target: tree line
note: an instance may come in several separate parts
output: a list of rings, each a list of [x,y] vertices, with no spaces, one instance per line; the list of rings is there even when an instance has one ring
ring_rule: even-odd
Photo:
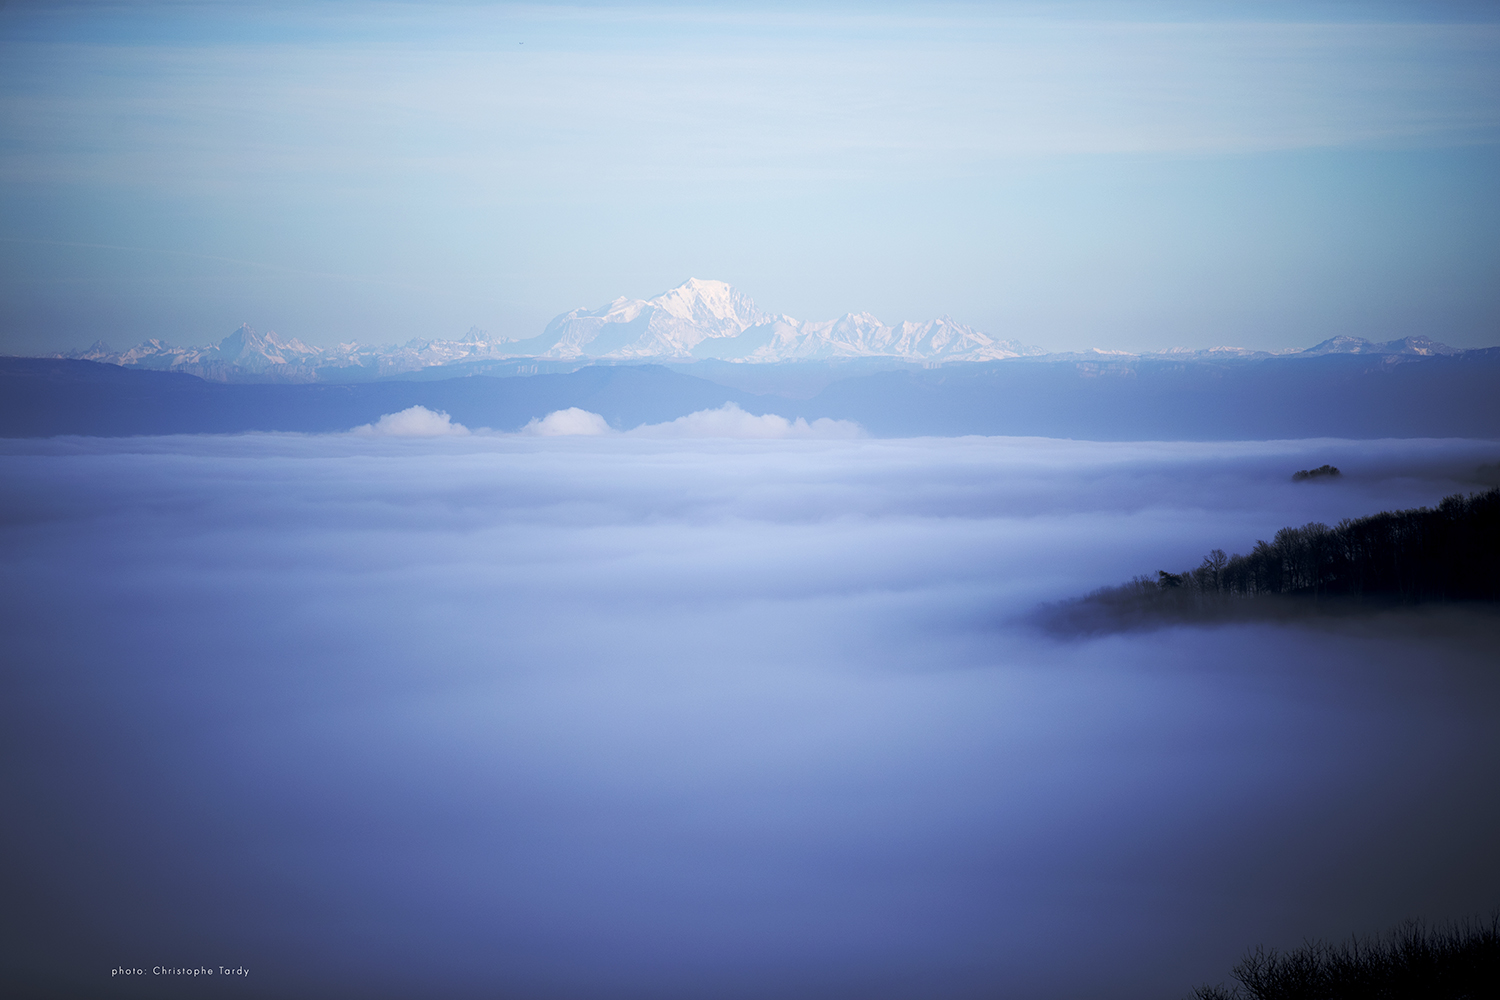
[[[1500,995],[1500,917],[1500,913],[1485,920],[1468,920],[1432,928],[1413,920],[1391,933],[1335,945],[1314,941],[1287,952],[1256,948],[1231,971],[1237,983],[1231,987],[1208,985],[1197,987],[1188,1000],[1416,1000],[1473,1000]]]
[[[1251,598],[1266,595],[1312,595],[1382,596],[1405,603],[1436,600],[1500,600],[1500,490],[1499,486],[1485,492],[1445,497],[1437,506],[1385,512],[1340,522],[1335,528],[1317,522],[1280,529],[1271,541],[1260,540],[1249,553],[1229,556],[1219,548],[1209,553],[1198,567],[1179,573],[1160,571],[1155,578],[1137,577],[1129,587],[1140,592],[1186,591],[1201,594]]]

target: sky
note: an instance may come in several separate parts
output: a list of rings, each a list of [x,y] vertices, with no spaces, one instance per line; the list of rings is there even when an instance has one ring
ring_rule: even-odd
[[[1380,340],[1422,334],[1465,348],[1500,344],[1500,20],[1487,4],[1130,3],[510,5],[354,3],[10,3],[0,11],[0,351],[27,353],[107,341],[118,349],[152,336],[183,345],[217,341],[242,323],[320,345],[461,336],[473,326],[507,338],[533,337],[554,314],[620,297],[649,297],[692,277],[728,280],[768,311],[817,320],[865,310],[890,323],[948,315],[994,335],[1056,350],[1236,346],[1286,350],[1344,334]]]
[[[1496,444],[1470,441],[1098,443],[1005,438],[736,440],[682,421],[660,436],[287,434],[0,440],[0,625],[8,641],[0,713],[2,824],[0,893],[7,982],[73,995],[173,997],[898,997],[1155,1000],[1223,979],[1247,950],[1489,912],[1497,897],[1500,755],[1492,617],[1442,609],[1299,627],[1250,625],[1069,638],[1029,627],[1031,608],[1158,569],[1192,566],[1212,547],[1242,552],[1281,526],[1422,504],[1475,485]],[[249,967],[249,981],[110,980],[112,967]],[[1288,473],[1329,461],[1345,471],[1340,480],[1293,484]]]

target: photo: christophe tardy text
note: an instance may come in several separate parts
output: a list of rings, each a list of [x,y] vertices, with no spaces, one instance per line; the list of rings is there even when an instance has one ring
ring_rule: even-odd
[[[248,977],[248,967],[195,966],[197,967],[155,965],[151,967],[149,975],[158,976],[176,976],[193,977],[214,975]],[[111,972],[111,977],[124,976],[143,976],[148,973],[145,969],[134,967],[114,967]]]

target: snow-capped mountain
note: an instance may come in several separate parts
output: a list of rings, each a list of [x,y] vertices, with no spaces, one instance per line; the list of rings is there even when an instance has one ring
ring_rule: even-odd
[[[537,360],[568,367],[597,362],[687,362],[716,359],[748,364],[866,358],[885,358],[925,364],[991,361],[1048,354],[1040,349],[993,337],[948,318],[888,326],[866,311],[813,322],[762,312],[750,298],[724,282],[693,279],[650,299],[619,299],[595,309],[576,309],[555,317],[538,336],[524,339],[495,338],[474,327],[460,340],[420,339],[377,348],[350,342],[322,349],[243,326],[215,345],[179,348],[154,338],[120,353],[101,342],[61,356],[145,368],[179,370],[210,379],[242,381],[358,380],[467,364],[469,373],[488,370],[480,363]],[[1273,352],[1298,355],[1353,354],[1420,356],[1460,353],[1424,336],[1376,344],[1358,337],[1338,336],[1300,352]],[[1181,348],[1145,355],[1100,350],[1052,355],[1054,360],[1096,363],[1150,356],[1183,361],[1270,358],[1272,353],[1228,347],[1199,350]]]
[[[618,299],[595,310],[577,309],[554,318],[540,336],[507,345],[514,354],[548,358],[691,359],[693,349],[705,340],[730,339],[771,320],[746,296],[722,282],[693,279],[649,300]]]
[[[1045,353],[1010,341],[998,340],[948,318],[888,327],[868,313],[849,314],[832,321],[804,321],[762,312],[749,297],[723,282],[693,279],[648,300],[620,298],[597,309],[577,309],[555,317],[538,337],[513,340],[491,337],[474,327],[458,340],[419,340],[377,348],[350,343],[322,349],[243,326],[215,345],[179,348],[154,338],[121,353],[101,342],[63,356],[136,367],[177,370],[215,379],[270,378],[292,381],[316,380],[331,374],[325,370],[357,368],[375,376],[399,374],[438,366],[532,358],[565,361],[690,361],[713,358],[749,363],[870,357],[888,357],[926,363],[992,360]]]
[[[243,325],[217,344],[201,347],[174,346],[153,338],[122,352],[115,352],[101,340],[82,351],[71,352],[63,356],[140,368],[183,371],[209,378],[223,379],[247,375],[273,375],[281,380],[302,381],[316,380],[316,368],[360,363],[354,357],[358,352],[357,345],[339,345],[333,348],[312,348],[295,338],[284,340],[273,332],[259,334],[247,325]]]
[[[1251,360],[1278,357],[1314,357],[1332,354],[1352,354],[1381,356],[1390,361],[1398,361],[1404,358],[1462,354],[1465,350],[1440,343],[1425,336],[1415,336],[1384,342],[1375,342],[1359,337],[1341,335],[1326,340],[1310,348],[1302,349],[1256,350],[1230,346],[1220,346],[1201,349],[1197,348],[1175,347],[1160,351],[1141,353],[1093,348],[1084,351],[1049,354],[1051,359],[1071,361],[1119,361],[1142,358],[1190,361]]]
[[[210,379],[237,381],[324,381],[336,369],[359,369],[362,376],[374,377],[469,361],[512,357],[512,353],[501,350],[504,339],[492,340],[475,327],[461,340],[419,340],[378,348],[351,342],[324,348],[308,346],[296,338],[283,339],[274,332],[260,334],[245,324],[217,344],[200,347],[178,347],[153,338],[125,351],[115,351],[101,340],[84,350],[68,352],[57,356],[151,369],[180,371]]]
[[[723,282],[694,279],[649,300],[620,299],[595,310],[578,309],[553,319],[541,336],[507,345],[513,352],[533,357],[567,359],[653,359],[687,361],[711,358],[753,363],[860,357],[892,357],[924,362],[993,360],[1043,352],[1009,341],[1000,341],[947,318],[921,323],[904,322],[891,328],[868,313],[849,314],[832,321],[805,321],[763,313],[750,298]]]
[[[1425,356],[1458,354],[1460,350],[1435,341],[1425,336],[1414,336],[1382,343],[1375,343],[1363,338],[1348,336],[1336,336],[1320,343],[1302,353],[1317,355],[1337,353],[1401,355],[1414,355]]]

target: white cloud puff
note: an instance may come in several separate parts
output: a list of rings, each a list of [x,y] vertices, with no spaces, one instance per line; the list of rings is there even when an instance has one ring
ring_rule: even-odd
[[[698,411],[668,422],[641,425],[624,433],[633,437],[681,439],[701,438],[756,439],[820,438],[825,439],[854,438],[864,435],[862,429],[856,422],[819,418],[810,423],[804,418],[789,419],[773,413],[758,415],[747,412],[732,402],[726,402],[721,408]],[[570,407],[530,421],[519,433],[538,436],[597,436],[615,433],[603,416],[577,407]]]
[[[753,415],[732,402],[727,402],[718,409],[698,411],[668,422],[640,426],[629,432],[633,436],[665,438],[724,438],[747,439],[824,438],[852,438],[862,436],[861,427],[854,422],[820,418],[809,423],[805,418],[788,419],[776,414]]]
[[[386,414],[373,424],[367,424],[353,429],[352,433],[365,436],[412,437],[462,436],[472,433],[466,426],[452,421],[448,413],[444,411],[431,411],[420,405],[415,405],[398,413]]]
[[[532,419],[520,433],[539,436],[596,436],[610,433],[611,429],[603,416],[577,407],[572,407],[552,412],[540,419]]]

